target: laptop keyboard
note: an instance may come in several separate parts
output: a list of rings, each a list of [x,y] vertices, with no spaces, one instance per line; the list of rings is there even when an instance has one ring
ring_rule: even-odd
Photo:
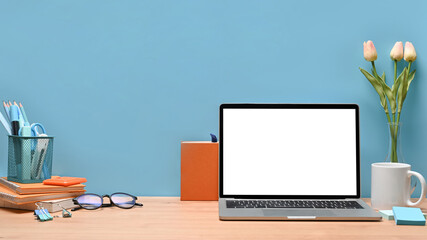
[[[355,201],[348,200],[344,201],[344,200],[339,201],[329,200],[268,200],[227,200],[226,203],[227,208],[303,208],[336,209],[364,209],[361,205]]]

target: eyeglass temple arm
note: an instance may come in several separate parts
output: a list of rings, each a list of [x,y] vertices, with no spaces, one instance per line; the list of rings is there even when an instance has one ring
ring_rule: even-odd
[[[78,206],[80,207],[76,207],[72,209],[71,210],[71,211],[75,211],[84,208],[82,207]],[[114,205],[111,204],[102,204],[102,207],[110,207]],[[143,206],[143,204],[141,203],[135,203],[135,206]]]
[[[79,206],[77,207],[76,207],[72,209],[71,210],[71,211],[75,211],[84,208]],[[110,204],[102,204],[101,208],[102,207],[110,207],[114,205]]]
[[[79,206],[79,207],[72,208],[71,211],[75,211],[83,208]]]
[[[141,203],[136,203],[135,201],[134,205],[137,206],[143,206],[143,204]],[[134,202],[130,201],[132,202],[125,202],[122,204],[131,204]]]

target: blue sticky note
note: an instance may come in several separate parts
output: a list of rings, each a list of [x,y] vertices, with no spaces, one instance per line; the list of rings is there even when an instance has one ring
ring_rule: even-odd
[[[382,215],[383,219],[390,220],[394,220],[394,215],[392,210],[379,210],[380,215]]]
[[[393,211],[396,224],[397,225],[419,225],[424,226],[426,221],[422,212],[420,208],[399,207],[393,207]]]

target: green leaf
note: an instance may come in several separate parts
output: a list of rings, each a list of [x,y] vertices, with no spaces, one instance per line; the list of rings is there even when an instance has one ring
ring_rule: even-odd
[[[359,68],[362,73],[369,81],[375,89],[380,96],[382,96],[384,94],[381,83],[379,83],[377,79],[370,74],[370,73],[365,70],[361,68]]]
[[[387,114],[388,112],[388,108],[386,96],[384,92],[383,87],[380,81],[365,70],[361,68],[359,68],[360,70],[371,84],[374,88],[378,94],[380,98],[380,102],[384,109]]]
[[[406,68],[404,68],[403,73],[403,78],[400,86],[399,86],[397,102],[398,102],[398,112],[401,112],[404,101],[405,101],[408,89],[408,69]]]
[[[396,95],[398,90],[403,78],[404,72],[403,70],[396,80],[392,87],[392,92],[395,97]]]
[[[408,89],[409,91],[409,87],[411,83],[414,78],[416,70],[412,71],[409,75],[408,80],[408,84],[407,89],[408,87],[407,91]]]
[[[377,74],[377,79],[381,84],[384,92],[388,99],[390,104],[390,108],[391,108],[393,115],[396,111],[396,102],[395,95],[393,95],[392,90],[386,83],[385,80],[385,73],[383,73],[382,77],[379,77]]]

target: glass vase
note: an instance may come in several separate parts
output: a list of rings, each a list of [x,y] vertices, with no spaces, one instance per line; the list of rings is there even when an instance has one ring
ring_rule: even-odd
[[[402,152],[401,143],[401,129],[402,123],[397,123],[399,124],[393,123],[387,123],[389,135],[389,144],[388,153],[385,159],[385,162],[398,163],[405,163],[405,159]]]

